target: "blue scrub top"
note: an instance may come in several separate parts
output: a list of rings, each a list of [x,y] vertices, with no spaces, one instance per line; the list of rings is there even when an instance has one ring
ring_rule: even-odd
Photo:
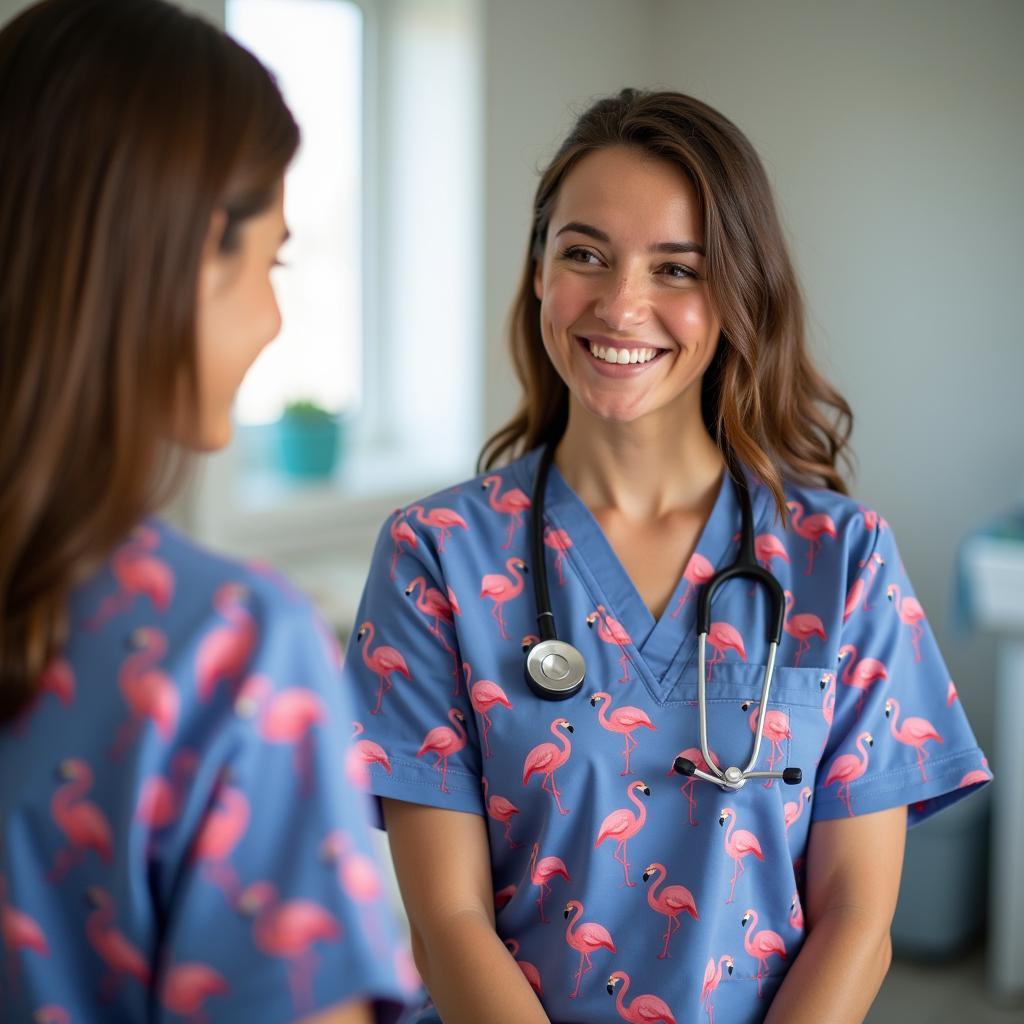
[[[581,649],[588,673],[581,693],[560,703],[538,699],[524,683],[524,640],[536,632],[527,508],[540,452],[534,451],[506,467],[396,512],[381,531],[346,665],[347,682],[378,758],[370,767],[372,793],[385,797],[488,816],[498,934],[508,943],[554,1024],[613,1022],[622,1019],[696,1021],[708,1016],[735,1024],[761,1020],[803,941],[802,876],[810,823],[908,805],[912,824],[974,791],[991,778],[884,519],[835,492],[788,484],[791,524],[783,531],[766,488],[751,484],[758,556],[790,594],[759,767],[801,767],[804,786],[752,782],[733,794],[671,771],[676,756],[699,746],[695,631],[696,595],[709,570],[731,563],[737,554],[740,514],[735,488],[724,481],[709,520],[665,613],[655,621],[587,508],[553,467],[546,497],[546,565],[559,635]],[[748,761],[767,648],[767,605],[762,589],[736,579],[716,596],[709,640],[708,729],[710,749],[723,767]],[[439,1020],[428,1005],[417,1020]]]
[[[350,742],[352,715],[340,686],[340,657],[326,628],[301,596],[265,567],[246,566],[211,555],[157,521],[139,526],[104,565],[70,597],[70,642],[45,675],[43,689],[31,708],[0,732],[0,1019],[41,1022],[222,1020],[283,1023],[354,998],[375,999],[380,1022],[398,1018],[409,956],[399,947],[370,842],[360,763]]]

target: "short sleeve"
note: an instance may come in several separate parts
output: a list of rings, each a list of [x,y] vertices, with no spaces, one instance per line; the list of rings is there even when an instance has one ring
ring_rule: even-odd
[[[357,708],[356,766],[365,773],[368,789],[377,796],[483,815],[480,751],[476,724],[467,695],[455,623],[460,611],[445,583],[431,539],[416,531],[397,513],[378,538],[344,666],[345,687]],[[402,531],[392,529],[400,520]]]
[[[881,518],[851,557],[849,584],[841,631],[833,723],[817,775],[813,818],[826,819],[869,813],[907,804],[910,824],[915,824],[979,788],[992,778],[963,710],[929,624],[907,576],[890,528]]]
[[[204,794],[179,845],[178,876],[166,897],[158,1001],[167,1021],[203,1011],[212,1019],[283,1023],[353,1000],[374,1003],[378,1021],[397,1021],[407,994],[401,981],[405,959],[372,847],[365,793],[349,785],[345,773],[351,718],[324,627],[303,599],[293,595],[276,602],[261,602],[254,585],[252,603],[260,631],[240,688],[203,745],[190,792]]]

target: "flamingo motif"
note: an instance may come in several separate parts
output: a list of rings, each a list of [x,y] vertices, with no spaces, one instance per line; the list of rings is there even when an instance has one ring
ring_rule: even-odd
[[[733,974],[734,966],[732,958],[728,955],[724,955],[719,958],[716,971],[716,964],[713,958],[706,963],[701,994],[701,998],[708,1016],[708,1024],[714,1024],[714,1010],[712,1001],[714,993],[723,979],[723,967],[729,976]]]
[[[312,729],[327,720],[327,709],[322,699],[313,691],[297,687],[287,687],[275,693],[271,681],[263,675],[252,675],[245,681],[236,700],[235,711],[240,718],[255,720],[257,731],[263,741],[270,744],[289,745],[294,747],[295,770],[303,793],[308,794],[313,788],[313,742]]]
[[[702,751],[695,746],[681,750],[673,761],[673,767],[666,772],[667,777],[675,774],[674,763],[681,758],[692,761],[697,769],[711,774],[712,770],[705,760]],[[694,817],[694,810],[696,803],[696,799],[694,795],[694,788],[699,779],[695,776],[689,776],[680,788],[680,791],[688,803],[688,824],[694,827],[698,824]],[[716,766],[719,764],[717,756],[710,748],[709,753]]]
[[[418,539],[414,531],[404,517],[403,512],[399,509],[393,513],[393,518],[389,527],[389,535],[393,546],[390,570],[390,578],[393,583],[396,577],[398,560],[401,554],[401,549],[403,544],[411,550],[415,550],[418,546]]]
[[[516,961],[526,979],[538,996],[543,996],[543,989],[539,971],[533,963],[517,959],[520,948],[518,940],[511,938],[506,938],[504,943]]]
[[[516,598],[523,591],[524,581],[521,574],[528,571],[526,565],[521,559],[513,557],[506,561],[505,566],[511,577],[500,574],[488,574],[483,577],[481,585],[480,598],[493,601],[491,614],[499,626],[501,638],[505,640],[509,639],[504,619],[503,608],[505,603]]]
[[[375,636],[375,628],[369,620],[360,625],[357,635],[357,643],[361,643],[365,636],[366,642],[362,649],[363,662],[371,672],[377,676],[379,683],[376,705],[371,714],[380,714],[383,695],[392,688],[391,676],[397,673],[411,681],[411,674],[407,664],[401,653],[393,647],[380,644],[371,652],[370,648]]]
[[[84,624],[89,631],[100,630],[113,616],[129,611],[139,596],[148,597],[154,609],[159,612],[167,611],[173,596],[175,579],[169,564],[151,554],[161,545],[158,531],[146,526],[138,526],[132,532],[129,538],[114,554],[110,564],[119,592],[104,599],[95,615]]]
[[[790,907],[789,925],[796,931],[803,931],[805,924],[803,910],[798,890],[793,895]]]
[[[86,894],[87,902],[94,908],[87,921],[86,935],[90,944],[106,965],[109,973],[101,980],[101,994],[106,1002],[112,999],[124,976],[133,977],[142,985],[148,986],[150,977],[149,965],[143,955],[114,924],[115,908],[112,897],[101,887],[91,887]]]
[[[485,478],[482,484],[482,489],[489,490],[489,504],[494,511],[509,516],[508,534],[502,550],[511,548],[515,531],[522,525],[524,513],[531,507],[531,499],[519,488],[510,489],[499,495],[500,488],[504,482],[501,476],[495,474]]]
[[[840,665],[849,656],[842,673],[841,682],[860,691],[857,703],[857,716],[861,715],[864,701],[870,688],[874,683],[888,679],[887,669],[884,663],[874,658],[867,657],[857,660],[857,648],[852,644],[846,644],[839,648],[838,657]]]
[[[280,901],[275,886],[266,880],[249,885],[239,898],[239,908],[242,913],[253,918],[253,937],[256,947],[263,953],[286,961],[290,988],[294,1009],[299,1015],[314,1010],[313,980],[316,964],[313,947],[316,942],[338,942],[341,938],[341,926],[321,905],[307,900]]]
[[[382,878],[374,860],[359,850],[350,835],[342,829],[334,829],[324,840],[320,848],[321,859],[335,866],[339,885],[348,898],[355,903],[364,904],[371,903],[379,899],[383,892]]]
[[[527,785],[532,775],[536,774],[542,777],[541,788],[550,792],[560,813],[564,815],[570,812],[561,805],[559,790],[553,774],[566,763],[571,753],[571,743],[567,735],[560,731],[564,729],[569,735],[575,731],[568,719],[557,718],[550,724],[550,732],[558,738],[562,746],[558,747],[549,742],[538,744],[529,751],[525,758],[522,780],[523,785]]]
[[[649,797],[651,791],[644,782],[638,780],[629,784],[626,793],[628,799],[638,808],[639,814],[635,814],[627,808],[618,808],[606,816],[601,825],[595,844],[596,849],[607,839],[613,839],[616,844],[613,856],[623,867],[626,887],[634,887],[636,883],[631,882],[629,878],[628,841],[643,828],[646,818],[646,806],[639,800],[638,791]]]
[[[119,688],[129,708],[131,717],[118,731],[109,755],[115,760],[120,759],[129,745],[134,741],[147,717],[152,720],[161,739],[165,741],[170,739],[177,725],[180,703],[180,698],[173,679],[167,674],[153,667],[167,654],[167,639],[161,631],[149,627],[135,630],[129,639],[129,645],[133,652],[122,663],[118,678]]]
[[[791,514],[791,529],[800,536],[809,541],[808,550],[808,565],[804,575],[810,576],[813,572],[813,564],[815,556],[821,547],[823,537],[828,536],[835,539],[837,535],[836,527],[831,517],[823,513],[814,514],[804,518],[804,506],[799,501],[789,501],[786,506]]]
[[[440,628],[442,622],[453,628],[455,615],[461,613],[448,597],[435,588],[429,587],[424,576],[417,576],[405,589],[406,596],[412,596],[418,588],[419,594],[416,600],[416,606],[431,622],[428,630],[439,642],[445,651],[455,659],[455,668],[454,672],[455,684],[452,696],[457,696],[459,692],[459,666],[456,652]]]
[[[388,775],[392,775],[392,767],[387,753],[381,745],[371,740],[357,740],[366,730],[360,721],[353,721],[353,743],[347,755],[346,764],[347,776],[352,783],[362,788],[368,788],[370,779],[369,768],[375,764],[380,765]]]
[[[822,705],[822,717],[827,727],[831,728],[834,718],[836,691],[836,673],[827,672],[822,675],[819,685],[823,694]],[[827,733],[825,741],[827,744]]]
[[[536,901],[539,909],[541,923],[548,923],[544,913],[543,903],[545,898],[550,892],[550,885],[554,878],[559,876],[570,882],[570,876],[567,868],[563,861],[556,856],[548,856],[538,859],[539,853],[539,843],[535,842],[532,847],[530,866],[530,873],[531,883],[539,888],[540,892]]]
[[[711,624],[707,637],[707,643],[711,645],[715,653],[706,661],[707,673],[707,682],[711,681],[714,665],[725,660],[726,652],[731,650],[738,654],[741,660],[746,661],[747,657],[742,636],[735,627],[725,621],[718,621]]]
[[[748,955],[760,961],[756,978],[758,985],[758,997],[762,995],[761,987],[763,978],[769,974],[767,960],[774,955],[785,961],[787,957],[784,942],[778,933],[767,929],[754,933],[759,918],[754,910],[748,908],[741,921],[742,926],[747,929],[744,936],[744,947]]]
[[[946,702],[947,706],[951,706],[958,698],[958,692],[954,681],[950,680],[948,681]]]
[[[468,530],[468,525],[461,515],[448,508],[437,507],[426,512],[422,505],[412,505],[406,511],[407,516],[415,513],[417,521],[437,531],[438,553],[443,552],[447,541],[451,536],[454,529],[458,528]]]
[[[646,994],[635,997],[627,1007],[625,1003],[625,996],[630,984],[630,976],[622,971],[615,971],[608,978],[607,989],[608,995],[613,995],[618,984],[623,983],[616,1000],[616,1007],[621,1018],[633,1024],[677,1024],[675,1019],[666,1003],[654,995]]]
[[[516,849],[523,845],[512,840],[511,833],[512,817],[519,813],[519,808],[506,798],[499,795],[489,795],[489,781],[485,775],[482,779],[486,811],[489,817],[493,820],[504,823],[504,837],[511,849]]]
[[[770,741],[770,751],[768,761],[768,771],[774,770],[777,760],[783,758],[784,753],[781,745],[783,741],[792,739],[789,716],[785,712],[775,709],[766,709],[762,736]],[[759,708],[758,702],[747,700],[740,706],[745,713],[753,707],[749,720],[749,725],[752,733],[756,733]],[[770,789],[775,780],[770,779],[763,785]]]
[[[466,679],[466,685],[470,698],[470,702],[475,712],[480,716],[482,727],[482,740],[485,758],[492,757],[488,738],[492,724],[489,712],[496,706],[501,706],[511,710],[513,705],[502,688],[495,682],[488,680],[478,680],[474,685],[470,686],[472,668],[468,663],[463,663],[463,669]]]
[[[832,762],[825,783],[825,788],[838,783],[837,798],[844,802],[847,807],[849,815],[853,816],[850,791],[851,784],[861,777],[868,767],[869,754],[863,745],[865,741],[869,746],[873,746],[873,739],[870,733],[864,731],[857,737],[856,746],[860,756],[851,753],[840,756]]]
[[[877,552],[872,554],[866,562],[860,562],[859,566],[867,570],[867,580],[864,574],[860,574],[848,592],[844,608],[843,623],[847,621],[857,609],[858,605],[862,604],[864,612],[870,610],[867,599],[868,592],[877,574],[878,569],[885,564],[884,559]]]
[[[518,887],[514,884],[510,884],[494,892],[494,906],[497,911],[506,906],[514,897]]]
[[[803,787],[800,792],[799,797],[796,801],[786,801],[783,809],[784,815],[785,830],[788,834],[789,828],[800,819],[804,806],[810,803],[812,796],[812,791],[810,787]]]
[[[72,666],[65,658],[57,657],[46,666],[39,680],[40,691],[54,693],[64,707],[68,707],[74,702],[76,687],[75,676]]]
[[[890,730],[893,737],[899,742],[914,748],[923,783],[927,781],[924,761],[930,756],[924,744],[930,741],[942,743],[943,739],[931,722],[919,717],[904,718],[902,725],[897,728],[900,711],[900,705],[896,699],[890,697],[885,706],[885,717],[890,720]]]
[[[83,799],[93,786],[93,774],[89,765],[81,759],[67,759],[58,766],[58,777],[66,783],[58,788],[51,801],[51,816],[65,837],[68,846],[57,854],[49,876],[54,883],[60,883],[68,871],[83,859],[91,848],[107,864],[111,864],[113,849],[111,825],[96,803]]]
[[[739,876],[744,872],[743,858],[750,855],[763,862],[765,858],[757,837],[749,831],[741,829],[734,831],[736,820],[736,813],[731,807],[726,807],[721,812],[719,819],[720,827],[729,822],[724,839],[726,854],[734,860],[734,868],[729,897],[725,904],[731,904],[734,900],[735,886]]]
[[[71,1016],[67,1010],[62,1006],[50,1003],[38,1008],[34,1013],[32,1019],[34,1024],[72,1024]]]
[[[622,675],[619,679],[619,683],[629,682],[629,657],[625,647],[632,642],[630,636],[623,626],[616,620],[608,616],[604,605],[598,605],[597,609],[586,617],[587,626],[592,628],[596,621],[598,626],[598,636],[603,642],[617,646],[620,650],[619,662]]]
[[[428,731],[417,753],[417,759],[428,753],[435,754],[437,759],[432,767],[442,773],[440,787],[442,792],[449,792],[446,782],[448,758],[462,750],[467,744],[468,736],[463,724],[465,720],[463,713],[457,708],[449,708],[447,716],[454,729],[444,726],[437,726]]]
[[[207,964],[195,962],[174,964],[166,973],[160,995],[161,1003],[170,1013],[186,1017],[197,1022],[205,1019],[204,1008],[206,1002],[213,996],[227,994],[230,990],[228,983],[224,977]]]
[[[777,558],[788,564],[790,560],[788,552],[781,539],[771,533],[757,534],[754,542],[755,558],[766,569],[771,569],[771,561]]]
[[[622,706],[607,714],[612,698],[607,692],[599,691],[592,696],[590,702],[592,707],[597,707],[600,703],[599,722],[606,730],[623,735],[625,744],[623,753],[624,759],[624,768],[620,776],[630,775],[630,752],[638,746],[638,742],[631,734],[640,727],[655,731],[656,728],[645,711],[634,706]]]
[[[227,583],[220,587],[214,597],[214,606],[220,616],[228,621],[229,625],[215,627],[203,640],[198,650],[196,671],[199,697],[204,703],[209,701],[221,681],[233,681],[238,685],[250,661],[257,639],[257,632],[253,616],[245,604],[249,591],[238,583]]]
[[[554,565],[560,587],[565,585],[564,564],[567,551],[574,545],[570,536],[564,529],[557,529],[549,526],[545,529],[543,537],[545,545],[554,550],[556,554]]]
[[[31,950],[41,956],[48,957],[50,953],[50,948],[41,927],[34,918],[11,905],[7,899],[7,883],[5,875],[0,874],[0,937],[8,954],[14,958],[20,949]]]
[[[204,877],[223,891],[230,905],[235,906],[240,888],[236,872],[229,861],[232,852],[247,830],[250,819],[250,808],[248,800],[241,790],[231,784],[228,773],[222,772],[214,792],[213,805],[207,812],[202,822],[192,850],[192,858],[197,862]]]
[[[988,782],[992,779],[992,775],[988,768],[988,764],[987,759],[983,758],[982,763],[983,767],[969,771],[963,777],[958,784],[958,788],[964,788],[970,786]]]
[[[784,593],[785,599],[785,611],[784,630],[800,642],[795,656],[794,665],[799,668],[801,658],[810,648],[812,637],[816,637],[824,642],[827,638],[823,623],[817,615],[807,613],[790,615],[795,600],[793,594],[787,589]]]
[[[714,577],[715,569],[709,560],[698,552],[694,552],[689,559],[683,572],[683,577],[687,582],[687,587],[679,599],[675,608],[669,616],[673,619],[677,619],[690,597],[698,587],[708,583]]]
[[[172,762],[169,779],[159,774],[148,776],[141,786],[135,812],[135,819],[153,831],[164,828],[176,821],[181,813],[183,797],[187,786],[198,764],[198,759],[193,751],[182,749],[176,753]]]
[[[910,627],[912,643],[915,655],[915,662],[921,662],[920,641],[924,631],[925,614],[923,608],[915,597],[908,595],[902,598],[899,586],[892,583],[887,590],[887,597],[893,604],[901,621],[906,625]]]
[[[654,883],[648,890],[647,898],[649,906],[658,913],[668,917],[662,952],[658,956],[659,960],[669,958],[669,946],[671,937],[681,926],[678,918],[681,913],[686,912],[695,920],[699,920],[699,914],[691,891],[683,885],[664,886],[658,893],[658,888],[665,880],[668,871],[663,864],[655,862],[646,868],[642,877],[645,882],[656,876]]]
[[[580,963],[575,975],[576,985],[569,998],[577,998],[583,974],[592,970],[592,955],[603,947],[614,953],[617,951],[610,933],[601,925],[595,922],[579,923],[584,911],[584,905],[579,900],[571,900],[566,905],[562,914],[568,921],[566,932],[566,940],[569,946],[580,953]]]

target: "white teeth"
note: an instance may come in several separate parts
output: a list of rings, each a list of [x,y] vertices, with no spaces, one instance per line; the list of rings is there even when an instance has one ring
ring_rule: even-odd
[[[630,350],[629,356],[629,360],[632,365],[638,362],[640,353],[638,349]]]
[[[622,349],[597,345],[592,342],[588,341],[589,350],[594,357],[610,364],[623,365],[645,363],[653,359],[657,354],[657,350],[648,348],[632,349]]]
[[[620,349],[618,352],[618,358],[617,360],[620,365],[628,364],[630,360],[630,355],[628,350],[624,349]]]

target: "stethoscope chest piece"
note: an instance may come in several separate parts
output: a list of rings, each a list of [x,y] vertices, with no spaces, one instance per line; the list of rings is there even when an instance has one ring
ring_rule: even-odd
[[[536,695],[549,699],[559,700],[569,698],[580,692],[585,676],[585,665],[583,656],[573,645],[558,639],[548,639],[537,642],[528,650],[526,661],[526,682]]]

